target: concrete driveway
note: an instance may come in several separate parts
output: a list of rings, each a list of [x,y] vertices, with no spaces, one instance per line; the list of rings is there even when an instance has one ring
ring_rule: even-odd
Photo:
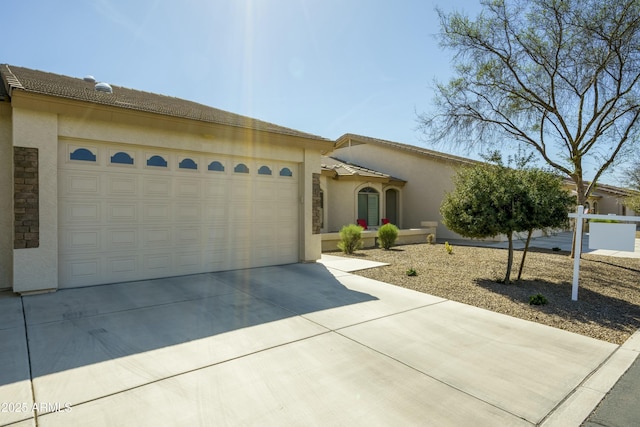
[[[367,279],[333,268],[329,260],[324,264],[300,264],[65,290],[50,294],[19,297],[6,293],[0,299],[0,426],[72,426],[323,425],[433,425],[442,426],[567,425],[584,419],[623,371],[615,374],[626,361],[616,345]]]

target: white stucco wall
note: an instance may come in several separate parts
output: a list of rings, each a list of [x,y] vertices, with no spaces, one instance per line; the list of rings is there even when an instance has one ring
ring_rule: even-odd
[[[38,148],[39,174],[39,248],[13,249],[13,291],[21,293],[57,289],[58,285],[57,194],[57,118],[56,114],[14,108],[12,114],[13,146]]]
[[[442,201],[446,192],[453,190],[454,186],[452,179],[455,174],[454,164],[399,150],[371,144],[361,144],[336,149],[333,154],[337,158],[379,171],[407,181],[404,187],[400,190],[401,196],[401,228],[419,228],[421,221],[438,221],[437,234],[439,238],[461,238],[459,235],[449,230],[441,223],[442,219],[439,210]]]
[[[0,106],[0,215],[0,289],[11,288],[12,284],[13,256],[13,148],[11,134],[11,122],[10,109],[6,106]]]

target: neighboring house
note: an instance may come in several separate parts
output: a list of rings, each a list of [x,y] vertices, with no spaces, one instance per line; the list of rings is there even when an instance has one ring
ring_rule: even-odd
[[[175,98],[97,83],[91,78],[79,79],[8,65],[0,65],[0,195],[0,286],[23,294],[65,288],[315,260],[321,256],[320,221],[320,189],[320,154],[332,150],[333,142],[320,137]]]
[[[626,216],[631,216],[636,215],[631,209],[627,209],[624,203],[624,199],[635,194],[636,191],[604,184],[596,184],[595,189],[587,199],[585,208],[589,209],[589,213],[598,214],[610,214]],[[576,194],[575,189],[575,185],[572,180],[566,178],[565,183],[566,188],[574,194]]]
[[[368,224],[379,227],[381,219],[385,217],[402,229],[419,228],[427,221],[437,221],[437,239],[462,238],[443,225],[439,209],[446,193],[454,189],[452,178],[457,167],[477,165],[481,162],[410,145],[353,134],[345,134],[336,141],[335,148],[330,157],[323,157],[321,188],[323,192],[324,220],[323,233],[337,232],[344,224],[355,223],[357,219],[366,219]],[[599,183],[588,201],[590,211],[602,214],[634,215],[633,211],[625,208],[622,202],[632,191]],[[573,181],[566,179],[565,186],[575,194]],[[503,236],[497,236],[496,240],[501,240]]]
[[[459,235],[449,230],[442,224],[439,209],[446,192],[453,190],[453,178],[456,167],[478,164],[477,161],[405,144],[351,134],[346,134],[337,139],[332,156],[341,160],[340,170],[346,170],[335,182],[329,179],[331,172],[323,165],[323,178],[327,178],[320,187],[327,192],[339,194],[326,194],[328,217],[326,231],[336,231],[346,223],[354,223],[356,219],[368,215],[373,211],[374,215],[368,219],[368,223],[375,222],[375,226],[379,225],[382,218],[386,218],[401,228],[420,228],[425,221],[437,221],[437,239],[461,238]],[[354,183],[350,185],[340,185],[344,179]],[[369,174],[362,174],[361,169],[368,170]],[[349,168],[354,170],[349,177]],[[354,169],[354,165],[359,165],[360,169]]]

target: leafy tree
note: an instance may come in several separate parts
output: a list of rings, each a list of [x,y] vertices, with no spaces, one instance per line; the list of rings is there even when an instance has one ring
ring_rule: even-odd
[[[640,96],[640,4],[637,0],[482,0],[482,13],[474,20],[459,12],[447,14],[438,9],[441,25],[441,46],[455,52],[456,76],[446,84],[437,84],[434,113],[421,115],[420,120],[424,131],[435,141],[452,141],[472,147],[477,144],[490,144],[494,142],[527,146],[559,173],[571,177],[576,186],[578,204],[584,205],[601,175],[613,164],[631,151],[639,136]],[[585,182],[583,175],[586,162],[596,165],[595,175],[590,182]]]
[[[626,180],[627,184],[632,188],[640,191],[640,158],[635,160],[632,165],[625,170]]]
[[[446,195],[440,209],[444,224],[453,231],[465,237],[476,238],[494,237],[500,234],[506,234],[508,242],[508,260],[504,282],[509,284],[513,262],[513,232],[529,231],[527,249],[532,231],[537,228],[558,227],[566,224],[568,211],[575,200],[562,188],[561,180],[548,173],[533,169],[519,170],[509,168],[501,164],[483,164],[473,167],[459,169],[454,179],[455,189]],[[524,264],[525,253],[522,258],[520,273]]]
[[[528,199],[530,203],[528,214],[524,219],[524,225],[528,232],[519,270],[517,280],[520,280],[533,231],[537,229],[559,228],[568,226],[568,212],[575,206],[575,198],[563,186],[561,178],[548,172],[537,169],[525,169],[517,172],[520,176],[528,193]]]
[[[508,239],[508,258],[507,269],[504,282],[509,284],[513,258],[513,233],[526,230],[523,217],[527,214],[527,203],[523,198],[526,192],[522,182],[517,176],[513,170],[501,165],[484,165],[459,169],[454,179],[455,190],[446,194],[440,209],[443,219],[443,223],[451,230],[465,237],[476,238],[493,237],[504,233]]]
[[[634,211],[636,215],[640,215],[640,193],[635,195],[625,198],[624,205]]]

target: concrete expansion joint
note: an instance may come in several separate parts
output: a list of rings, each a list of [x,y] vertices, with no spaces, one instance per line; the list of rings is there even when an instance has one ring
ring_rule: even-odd
[[[546,416],[539,425],[546,427],[574,425],[581,425],[589,416],[620,379],[630,368],[640,354],[640,328],[624,343],[618,347],[578,385],[561,401]]]

